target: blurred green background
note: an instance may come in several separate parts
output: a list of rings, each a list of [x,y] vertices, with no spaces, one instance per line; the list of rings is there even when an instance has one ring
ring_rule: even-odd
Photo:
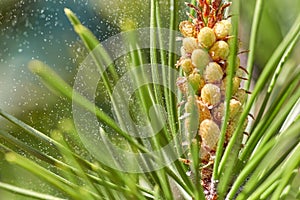
[[[38,59],[46,63],[61,75],[63,79],[72,84],[78,66],[85,57],[87,53],[64,13],[63,9],[67,7],[76,13],[82,23],[89,28],[102,41],[119,32],[129,20],[135,22],[138,27],[149,27],[150,1],[138,0],[128,1],[114,0],[22,0],[0,0],[0,108],[14,115],[39,130],[48,134],[51,130],[56,129],[60,122],[66,118],[71,118],[71,106],[69,102],[54,95],[46,87],[41,84],[36,76],[30,73],[27,67],[28,62],[33,59]],[[288,0],[289,1],[271,0],[266,2],[263,12],[263,17],[259,32],[258,44],[255,54],[255,76],[257,77],[268,59],[289,29],[300,11],[300,1]],[[33,177],[25,171],[17,167],[8,165],[0,153],[0,180],[27,188],[35,188],[42,192],[57,191]],[[240,16],[240,42],[241,50],[247,50],[254,6],[256,1],[252,0],[242,0]],[[50,154],[54,153],[41,144],[37,144],[34,139],[26,137],[15,127],[0,117],[0,130],[7,130],[22,140],[37,146]],[[169,28],[169,11],[173,9],[168,1],[160,1],[163,28]],[[187,19],[184,12],[188,11],[183,0],[175,1],[175,6],[179,7],[181,11],[178,15],[179,20]],[[26,199],[21,197],[0,190],[0,199]],[[298,44],[291,62],[300,63],[299,48]],[[245,67],[247,54],[242,54],[242,63]]]

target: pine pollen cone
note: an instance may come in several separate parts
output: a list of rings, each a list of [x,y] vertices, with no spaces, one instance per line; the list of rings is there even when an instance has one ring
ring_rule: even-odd
[[[232,32],[232,25],[229,19],[224,18],[224,10],[231,4],[220,1],[199,1],[197,6],[186,4],[190,7],[195,10],[196,16],[190,16],[191,21],[182,21],[178,27],[183,36],[181,51],[181,57],[178,65],[183,70],[183,75],[179,77],[177,83],[184,95],[186,99],[186,105],[188,102],[188,98],[194,97],[197,104],[199,115],[199,119],[198,135],[200,138],[200,157],[202,166],[207,166],[201,169],[201,175],[206,178],[202,182],[203,187],[207,189],[210,181],[211,174],[206,174],[211,171],[213,165],[207,165],[208,163],[213,162],[219,139],[222,122],[224,118],[225,107],[224,102],[226,91],[226,83],[228,78],[226,74],[228,65],[228,57],[230,53],[230,46],[228,42]],[[241,84],[245,70],[240,67],[240,60],[237,56],[236,63],[235,73],[232,80],[233,86],[233,93],[229,108],[230,115],[226,132],[226,140],[223,147],[227,145],[235,129],[239,122],[239,118],[247,95],[245,91],[241,88]],[[186,80],[184,87],[178,83],[184,79]],[[184,127],[187,131],[190,123],[185,123]],[[247,122],[245,122],[244,126],[246,128]],[[187,106],[185,111],[189,110]]]

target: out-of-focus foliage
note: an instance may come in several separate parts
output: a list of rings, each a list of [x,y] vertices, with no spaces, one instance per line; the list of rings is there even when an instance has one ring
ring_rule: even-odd
[[[256,66],[260,71],[272,54],[277,46],[281,41],[296,18],[298,13],[300,12],[300,1],[290,1],[270,0],[272,1],[265,2],[262,15],[261,23],[259,27],[258,40],[258,44],[255,50],[255,62]],[[240,32],[241,44],[242,47],[247,50],[249,44],[247,44],[251,29],[254,8],[256,1],[242,1],[241,6]],[[300,52],[300,48],[298,44],[294,53],[293,59],[298,62],[300,59],[298,55],[297,57],[297,52]]]

